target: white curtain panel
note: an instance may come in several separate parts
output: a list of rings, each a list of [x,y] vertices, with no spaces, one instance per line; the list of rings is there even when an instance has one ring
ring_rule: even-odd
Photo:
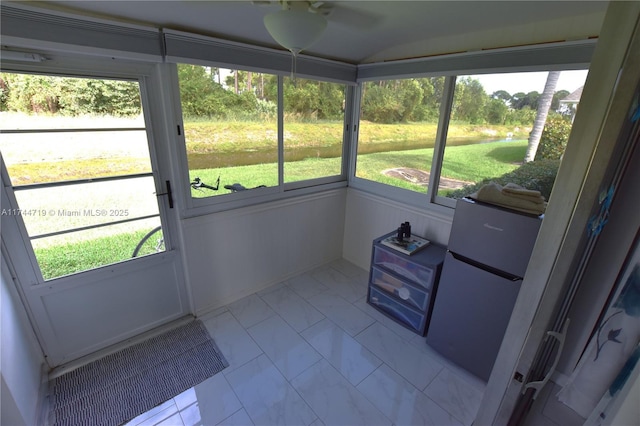
[[[638,346],[640,341],[640,250],[636,242],[635,252],[624,273],[615,295],[577,366],[570,377],[567,383],[558,394],[559,400],[571,408],[583,417],[588,418],[610,387]]]

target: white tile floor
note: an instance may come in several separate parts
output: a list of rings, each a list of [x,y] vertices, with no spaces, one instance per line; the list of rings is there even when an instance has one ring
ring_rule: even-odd
[[[128,425],[208,426],[225,425],[471,425],[480,404],[485,383],[442,359],[426,345],[425,340],[389,319],[366,304],[367,272],[341,260],[289,280],[233,303],[202,318],[210,333],[231,365],[220,373],[133,420]]]

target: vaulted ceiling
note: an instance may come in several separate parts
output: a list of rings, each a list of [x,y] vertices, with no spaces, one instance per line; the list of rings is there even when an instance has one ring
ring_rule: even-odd
[[[576,1],[312,1],[313,5],[329,12],[327,29],[318,41],[304,52],[309,55],[356,64],[378,62],[459,52],[598,37],[608,2]],[[267,32],[263,24],[264,15],[281,7],[279,1],[192,1],[188,0],[166,1],[98,1],[29,1],[29,5],[125,22],[179,30],[262,46],[280,48]]]

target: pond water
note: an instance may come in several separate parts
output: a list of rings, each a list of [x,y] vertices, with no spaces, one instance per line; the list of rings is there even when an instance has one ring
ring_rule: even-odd
[[[278,158],[276,149],[268,149],[257,149],[249,151],[239,151],[222,155],[214,153],[200,153],[188,155],[189,170],[231,167],[238,166],[260,164],[276,163]],[[342,156],[342,146],[333,146],[329,147],[320,147],[289,149],[285,153],[285,161],[289,162],[294,161],[299,161],[309,158],[334,158]]]
[[[189,170],[209,169],[259,164],[277,163],[277,150],[272,148],[239,151],[222,155],[215,153],[196,153],[188,154]],[[342,156],[342,144],[326,147],[310,147],[288,148],[285,152],[285,162],[300,161],[309,158],[334,158]],[[399,143],[395,142],[362,145],[358,147],[358,155],[382,152],[400,151],[426,148],[433,148],[433,142],[424,142],[408,141]],[[498,142],[515,142],[516,139],[495,138],[491,139],[463,138],[449,138],[447,142],[448,146],[457,146]]]

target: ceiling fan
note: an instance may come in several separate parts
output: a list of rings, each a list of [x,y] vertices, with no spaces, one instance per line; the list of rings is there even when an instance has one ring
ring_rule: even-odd
[[[309,47],[320,38],[327,26],[327,17],[332,13],[332,8],[321,1],[292,1],[282,0],[277,2],[265,1],[252,1],[257,5],[270,5],[274,3],[280,3],[281,9],[266,14],[263,19],[265,27],[274,40],[289,51],[295,56],[305,49]]]
[[[255,0],[251,3],[260,6],[278,6],[279,10],[267,13],[264,18],[264,26],[276,42],[290,51],[295,55],[301,51],[307,49],[321,37],[327,26],[328,21],[359,30],[366,30],[376,26],[383,18],[354,3],[350,4],[338,4],[341,2],[289,0]]]
[[[285,4],[297,3],[306,7],[310,9],[310,12],[319,13],[327,17],[333,10],[334,6],[327,1],[313,0],[253,0],[252,3],[259,6],[267,6],[278,5],[282,6]]]

